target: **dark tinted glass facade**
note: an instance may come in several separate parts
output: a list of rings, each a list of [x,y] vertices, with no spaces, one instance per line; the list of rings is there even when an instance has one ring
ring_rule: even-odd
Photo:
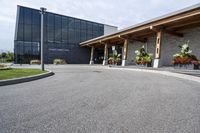
[[[52,63],[54,59],[65,59],[69,63],[89,63],[90,49],[86,48],[79,47],[79,43],[102,35],[104,34],[104,25],[97,23],[79,19],[47,12],[44,17],[44,59],[45,63]],[[30,60],[36,59],[40,59],[40,30],[41,20],[39,10],[18,6],[17,17],[16,29],[14,45],[15,59],[15,63],[30,63]]]

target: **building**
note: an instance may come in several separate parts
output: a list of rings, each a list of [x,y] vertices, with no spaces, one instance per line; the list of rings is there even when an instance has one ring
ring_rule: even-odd
[[[88,48],[79,47],[79,43],[90,39],[117,31],[117,27],[103,24],[89,21],[71,17],[48,12],[44,16],[44,63],[52,63],[54,59],[65,59],[69,63],[88,63],[90,55]],[[17,13],[15,33],[14,44],[15,63],[30,63],[30,60],[36,59],[40,59],[40,32],[41,20],[40,11],[38,10],[21,6],[17,6]],[[102,52],[99,53],[102,54]]]
[[[156,67],[163,66],[168,66],[172,65],[173,54],[177,53],[179,50],[178,46],[189,40],[190,42],[190,46],[196,56],[200,59],[200,3],[192,6],[157,18],[141,23],[135,25],[118,31],[114,33],[107,35],[88,40],[81,43],[80,44],[81,47],[91,47],[91,64],[96,57],[95,50],[100,48],[104,49],[104,58],[103,65],[106,65],[108,61],[108,56],[111,50],[111,46],[117,46],[122,54],[122,66],[134,64],[135,53],[134,52],[138,49],[144,45],[148,52],[153,53],[154,57],[153,67],[158,68]]]

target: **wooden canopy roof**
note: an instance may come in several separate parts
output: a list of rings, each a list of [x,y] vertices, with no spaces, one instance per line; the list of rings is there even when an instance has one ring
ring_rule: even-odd
[[[137,24],[133,26],[120,30],[117,32],[110,34],[102,36],[83,42],[80,43],[80,46],[89,46],[96,45],[104,43],[115,43],[121,41],[125,39],[134,40],[138,41],[145,42],[148,37],[156,34],[157,31],[161,30],[169,34],[171,34],[179,37],[183,37],[183,34],[180,32],[185,29],[192,28],[200,26],[200,3],[190,7],[162,16],[145,22]]]

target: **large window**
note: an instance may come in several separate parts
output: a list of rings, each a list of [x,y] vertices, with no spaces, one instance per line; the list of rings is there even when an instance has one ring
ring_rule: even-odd
[[[93,37],[92,27],[92,23],[91,22],[87,22],[87,40],[94,38]]]
[[[66,17],[62,17],[62,42],[63,42],[67,43],[68,41],[68,18]]]
[[[18,20],[19,18],[19,23],[22,24],[24,23],[24,8],[19,8],[19,16]]]
[[[24,27],[24,41],[31,41],[31,25],[27,24],[25,24]]]
[[[86,40],[87,27],[86,26],[86,21],[82,20],[81,23],[81,36],[80,34],[81,38],[81,42]]]
[[[41,17],[40,13],[38,13],[40,12],[36,10],[32,10],[32,24],[36,25],[40,25]]]
[[[75,43],[80,43],[80,20],[76,19],[78,20],[75,20]]]
[[[62,35],[61,37],[62,31],[62,20],[61,16],[57,15],[55,15],[55,41],[57,42],[61,42],[61,39]]]
[[[49,13],[47,15],[47,41],[52,42],[54,41],[54,15]]]
[[[23,33],[24,29],[23,31],[24,27],[23,24],[19,24],[18,27],[17,36],[17,40],[23,41],[23,36],[24,34]]]
[[[54,26],[47,26],[47,41],[49,42],[53,42],[54,40]]]
[[[32,23],[31,19],[32,20],[31,18],[32,14],[31,12],[33,11],[27,8],[24,8],[24,23],[27,24],[31,24]]]
[[[47,25],[50,26],[54,26],[54,15],[50,13],[48,13],[47,16]]]
[[[23,42],[21,41],[17,41],[15,45],[16,46],[17,54],[19,55],[23,55]]]
[[[31,47],[31,42],[24,42],[24,54],[31,55],[31,50],[32,52]]]
[[[104,34],[104,26],[103,25],[99,25],[99,32],[98,36],[100,36]]]
[[[41,41],[40,40],[40,25],[32,25],[32,41],[37,42]]]
[[[98,37],[99,31],[98,24],[94,23],[93,24],[93,38]]]
[[[32,47],[32,55],[40,55],[40,46],[38,42],[32,42],[31,49]]]
[[[74,43],[75,41],[75,34],[74,23],[74,19],[73,18],[69,18],[68,27],[69,34],[68,35],[68,42],[70,43]]]

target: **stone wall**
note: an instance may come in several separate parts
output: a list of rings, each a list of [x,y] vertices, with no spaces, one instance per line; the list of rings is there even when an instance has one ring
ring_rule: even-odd
[[[182,31],[182,32],[184,36],[183,38],[178,37],[167,34],[164,34],[163,36],[161,50],[161,58],[160,60],[161,66],[168,66],[172,65],[172,59],[174,54],[180,51],[179,47],[178,46],[183,44],[185,42],[189,41],[189,45],[192,50],[194,55],[196,55],[200,60],[200,27],[192,29],[190,29]],[[145,43],[135,41],[129,43],[128,56],[127,61],[128,59],[128,64],[134,64],[133,58],[135,61],[135,50],[139,49],[142,45],[146,46]],[[155,36],[148,38],[148,52],[153,53],[153,57],[154,57],[156,41],[156,34]]]
[[[193,51],[192,54],[196,55],[199,60],[200,58],[200,27],[192,29],[182,31],[182,32],[184,36],[183,38],[173,36],[168,34],[164,34],[162,42],[161,53],[161,65],[165,66],[172,65],[171,63],[173,58],[173,55],[178,52],[180,52],[180,48],[178,46],[183,44],[188,41],[189,41],[189,45],[192,51]]]
[[[128,65],[136,64],[135,63],[135,55],[136,57],[135,53],[136,52],[134,51],[139,49],[144,45],[148,52],[153,54],[153,58],[154,56],[155,50],[156,36],[152,36],[154,37],[148,38],[147,46],[146,43],[138,42],[139,41],[129,42],[128,49],[128,54],[127,61]]]

